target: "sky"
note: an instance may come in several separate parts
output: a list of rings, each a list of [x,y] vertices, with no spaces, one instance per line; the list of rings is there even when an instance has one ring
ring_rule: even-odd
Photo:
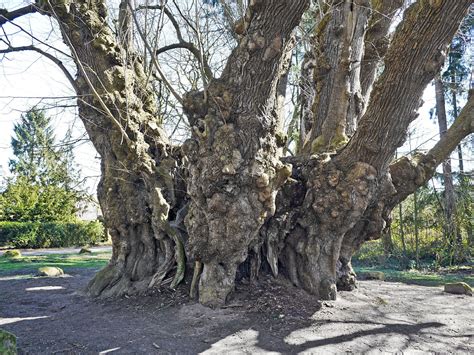
[[[61,139],[70,127],[74,127],[74,138],[85,138],[85,133],[74,107],[65,107],[56,108],[52,107],[59,100],[60,105],[70,106],[74,104],[73,96],[74,92],[64,75],[57,66],[39,54],[32,52],[22,52],[0,56],[0,177],[8,176],[8,160],[13,157],[10,145],[14,124],[19,121],[22,113],[32,107],[37,105],[47,108],[47,114],[52,117],[56,138]],[[437,121],[429,119],[429,112],[435,105],[434,89],[433,85],[429,85],[425,91],[423,98],[424,104],[419,111],[419,118],[413,122],[410,128],[410,139],[400,150],[400,154],[405,155],[415,148],[422,149],[429,149],[439,139]],[[91,143],[84,139],[74,150],[75,157],[83,178],[86,178],[85,186],[90,193],[95,193],[100,174],[99,159]],[[33,14],[14,21],[26,31],[33,27],[36,36],[43,39],[47,39],[47,44],[68,52],[57,32],[52,29],[49,17]],[[15,34],[9,38],[14,40],[13,45],[26,45],[31,44],[31,38],[23,34],[20,28],[5,24],[4,29],[6,34]],[[0,8],[14,9],[28,3],[24,1],[0,1]],[[465,151],[466,159],[472,161],[472,152]],[[456,170],[458,161],[454,160],[453,165]],[[72,65],[71,72],[75,73]]]
[[[73,138],[85,138],[85,131],[81,122],[78,118],[74,107],[53,107],[57,104],[61,106],[72,106],[75,102],[71,98],[76,94],[62,72],[56,65],[36,52],[27,51],[0,56],[0,176],[8,176],[8,162],[13,156],[10,144],[14,125],[25,111],[35,106],[46,108],[46,114],[51,117],[57,140],[61,140],[69,128],[73,126]],[[94,193],[99,179],[100,172],[99,159],[90,142],[85,140],[80,142],[74,150],[75,157],[83,178],[87,178],[84,185],[90,193]],[[14,22],[26,30],[34,28],[35,35],[39,38],[47,40],[47,44],[67,51],[66,47],[56,32],[51,31],[52,26],[48,17],[37,14],[32,14],[19,19]],[[15,34],[9,37],[15,46],[31,44],[31,39],[24,35],[19,28],[9,25],[3,25],[6,34]],[[0,8],[14,9],[24,5],[25,1],[0,1]]]

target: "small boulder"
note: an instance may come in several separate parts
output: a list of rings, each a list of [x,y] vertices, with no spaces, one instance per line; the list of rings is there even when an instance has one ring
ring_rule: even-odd
[[[80,249],[79,254],[91,254],[92,252],[91,250],[86,247],[84,247]]]
[[[18,250],[8,250],[4,252],[3,257],[8,258],[21,258],[22,256],[20,251]]]
[[[366,272],[361,275],[365,280],[379,280],[384,281],[385,277],[384,273],[380,271],[373,271],[371,272]]]
[[[0,330],[0,354],[9,355],[17,355],[16,336],[8,332],[1,329]]]
[[[57,277],[63,275],[64,275],[64,273],[62,269],[58,267],[54,267],[46,266],[38,269],[38,276]]]
[[[444,285],[444,292],[448,293],[457,294],[463,294],[472,296],[473,294],[472,288],[466,283],[462,282],[458,282],[454,283],[449,283]]]

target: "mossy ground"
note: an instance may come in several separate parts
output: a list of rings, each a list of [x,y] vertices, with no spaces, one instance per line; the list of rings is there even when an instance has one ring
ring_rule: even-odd
[[[17,272],[23,274],[36,272],[38,268],[45,266],[54,266],[59,267],[67,273],[68,270],[78,268],[94,268],[99,269],[104,267],[108,262],[111,256],[111,252],[99,252],[101,253],[81,254],[58,254],[43,256],[24,256],[20,258],[11,259],[7,258],[0,258],[0,275],[11,275]],[[413,270],[405,271],[381,267],[355,266],[355,271],[358,273],[380,271],[385,274],[385,280],[413,284],[429,286],[439,286],[453,282],[465,282],[471,286],[474,286],[474,275],[470,272],[466,272],[462,269],[448,270],[441,272],[425,272]]]
[[[38,268],[45,266],[53,266],[61,268],[67,273],[68,270],[78,268],[101,268],[105,266],[111,257],[111,253],[102,253],[80,254],[58,254],[43,256],[24,256],[20,258],[11,259],[5,258],[0,258],[0,275],[13,274],[17,272],[24,274],[29,272],[34,273],[36,272]]]
[[[448,270],[441,272],[432,272],[426,271],[426,272],[414,270],[404,271],[380,267],[373,267],[355,266],[354,268],[357,273],[380,271],[385,274],[385,281],[401,282],[408,284],[413,284],[427,286],[441,286],[447,283],[458,282],[464,282],[470,285],[471,287],[474,286],[474,275],[470,272],[463,272],[466,270],[460,269]]]

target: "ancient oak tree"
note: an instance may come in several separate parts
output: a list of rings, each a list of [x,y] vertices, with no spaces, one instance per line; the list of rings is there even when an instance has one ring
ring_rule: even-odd
[[[190,293],[198,292],[200,302],[212,306],[223,305],[233,289],[237,275],[256,279],[261,272],[270,272],[323,299],[335,299],[338,289],[352,289],[356,282],[350,259],[363,242],[380,237],[393,208],[432,176],[436,168],[474,128],[472,96],[441,140],[427,154],[393,161],[396,150],[404,141],[408,126],[416,116],[424,89],[441,70],[450,42],[471,5],[471,0],[417,0],[408,5],[402,0],[330,0],[313,3],[308,0],[250,0],[244,7],[222,0],[222,15],[236,44],[224,60],[223,70],[213,69],[212,54],[203,46],[205,34],[194,19],[178,7],[188,2],[133,5],[128,1],[120,1],[118,21],[110,21],[105,1],[40,0],[20,9],[0,9],[0,27],[35,12],[51,18],[58,28],[77,72],[73,76],[61,61],[37,45],[17,47],[3,37],[0,52],[7,56],[16,51],[32,50],[43,54],[63,70],[77,94],[78,111],[90,138],[101,157],[102,175],[97,194],[113,241],[113,256],[108,266],[97,274],[88,287],[89,295],[105,297],[144,292],[169,280],[173,289],[189,275]],[[289,64],[296,42],[302,40],[294,34],[304,15],[310,23],[309,44],[301,72],[305,84],[300,141],[293,157],[283,157],[282,100],[286,89]],[[173,50],[187,50],[201,78],[182,82],[183,93],[165,78],[159,56]],[[186,117],[191,132],[183,144],[171,144],[163,127],[167,112],[162,90],[156,90],[155,80],[165,84]],[[174,28],[176,43],[160,47],[156,34],[139,17],[140,11],[153,11],[158,22],[166,20]],[[193,36],[185,38],[181,25],[188,25]],[[394,31],[395,14],[403,14]]]

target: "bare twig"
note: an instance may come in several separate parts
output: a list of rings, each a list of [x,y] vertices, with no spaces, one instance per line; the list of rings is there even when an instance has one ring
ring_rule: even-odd
[[[14,47],[10,46],[6,49],[0,49],[0,54],[4,54],[9,53],[25,51],[34,51],[42,55],[50,60],[58,66],[65,75],[68,80],[76,92],[79,92],[75,81],[73,77],[64,65],[61,60],[50,54],[51,53],[46,52],[39,48],[32,45],[28,45],[30,46],[26,46]],[[2,42],[6,43],[5,41]]]

